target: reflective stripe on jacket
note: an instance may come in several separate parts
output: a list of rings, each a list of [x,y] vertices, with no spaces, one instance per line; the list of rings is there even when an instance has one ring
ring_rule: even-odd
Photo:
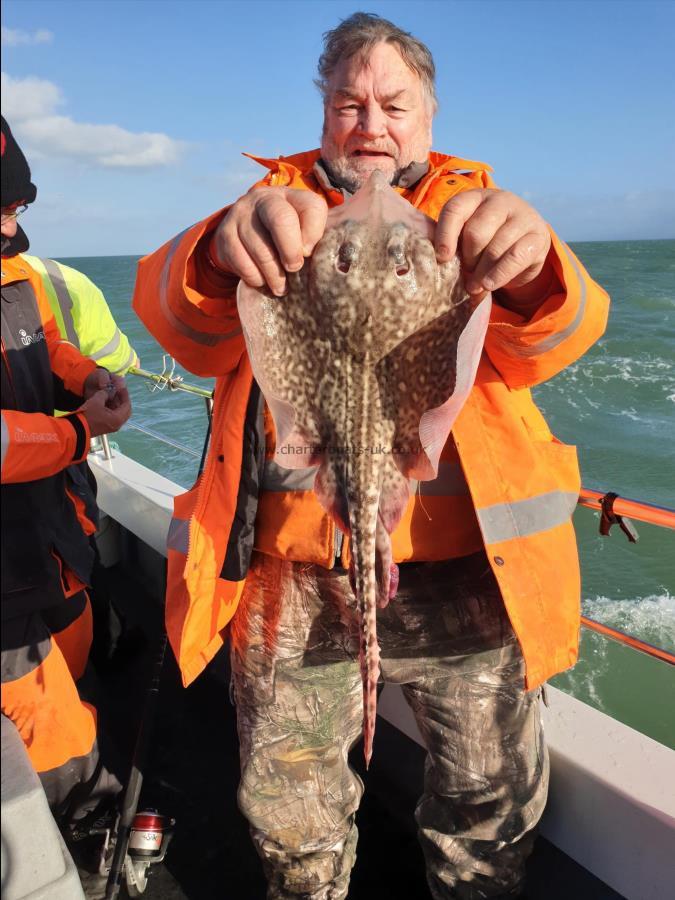
[[[274,456],[276,442],[272,415],[265,409],[265,444],[266,454],[257,513],[254,549],[284,559],[330,567],[339,559],[342,566],[348,567],[350,562],[350,541],[340,531],[318,501],[312,485],[318,468],[288,469],[276,462]],[[437,561],[469,555],[482,549],[483,543],[467,482],[464,476],[454,441],[450,437],[441,453],[438,476],[434,481],[411,482],[409,500],[400,521],[391,536],[393,561],[397,563],[408,561]]]
[[[577,550],[571,516],[581,487],[575,449],[557,442],[532,400],[529,388],[555,375],[585,352],[605,330],[609,297],[590,278],[570,249],[552,234],[551,258],[558,281],[529,320],[500,306],[495,296],[485,347],[474,388],[453,429],[453,438],[487,553],[527,664],[526,685],[531,689],[575,662],[578,642],[580,586]],[[247,416],[253,381],[236,308],[236,279],[228,290],[213,281],[201,251],[226,211],[222,210],[185,231],[140,262],[133,307],[160,343],[188,369],[198,375],[217,376],[212,443],[203,475],[191,491],[177,498],[168,549],[167,629],[186,684],[195,679],[223,642],[223,629],[237,609],[252,545],[253,522],[263,471],[259,453],[251,463],[246,447]],[[396,190],[433,219],[455,192],[493,186],[485,165],[432,153],[429,172],[411,189]],[[330,207],[343,202],[340,192],[322,188],[311,170],[320,153],[316,151],[278,160],[257,160],[271,170],[260,184],[312,190],[325,196]],[[330,528],[324,517],[306,517],[306,528],[323,540],[321,529]],[[333,565],[332,527],[326,534],[326,565]]]
[[[58,327],[61,335],[99,365],[116,374],[124,375],[131,366],[138,364],[138,358],[128,339],[116,324],[102,291],[85,275],[77,270],[56,261],[23,254],[22,258],[40,274]]]

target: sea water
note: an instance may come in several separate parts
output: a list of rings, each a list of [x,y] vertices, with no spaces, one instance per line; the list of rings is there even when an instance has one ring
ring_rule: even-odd
[[[652,241],[579,243],[571,245],[593,277],[611,294],[612,304],[607,332],[586,355],[533,393],[558,439],[577,446],[584,486],[675,508],[675,365],[675,240]],[[675,653],[675,532],[639,524],[640,541],[632,545],[615,526],[609,538],[598,536],[598,514],[579,507],[575,519],[582,569],[584,614]],[[555,678],[552,683],[662,742],[675,747],[675,668],[583,629],[580,661],[574,669]],[[102,289],[120,328],[128,335],[145,369],[162,372],[163,352],[130,308],[138,257],[120,256],[62,259],[87,275]],[[207,425],[203,400],[186,394],[165,391],[151,393],[143,379],[129,378],[135,420],[201,453]],[[114,438],[123,452],[187,488],[195,479],[199,460],[126,427]],[[197,378],[179,367],[175,370],[191,383],[211,388],[213,381]]]

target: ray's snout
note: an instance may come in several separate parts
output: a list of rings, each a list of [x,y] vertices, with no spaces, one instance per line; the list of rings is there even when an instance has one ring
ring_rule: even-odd
[[[375,169],[372,173],[365,186],[367,190],[374,192],[385,191],[389,189],[390,185],[390,181],[384,173],[378,169]]]

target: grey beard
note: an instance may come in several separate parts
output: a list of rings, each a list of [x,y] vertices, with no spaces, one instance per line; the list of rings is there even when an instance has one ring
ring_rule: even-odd
[[[327,162],[323,158],[321,161],[331,181],[335,186],[353,194],[363,185],[364,181],[363,176],[359,176],[341,165],[336,166]],[[390,184],[395,185],[404,169],[396,169],[389,179]]]

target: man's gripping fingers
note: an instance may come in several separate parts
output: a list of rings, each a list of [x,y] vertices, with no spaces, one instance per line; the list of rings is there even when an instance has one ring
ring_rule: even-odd
[[[464,226],[481,204],[487,191],[479,190],[470,190],[457,195],[449,200],[442,209],[436,228],[435,237],[436,256],[439,262],[447,262],[456,255],[460,234]]]

